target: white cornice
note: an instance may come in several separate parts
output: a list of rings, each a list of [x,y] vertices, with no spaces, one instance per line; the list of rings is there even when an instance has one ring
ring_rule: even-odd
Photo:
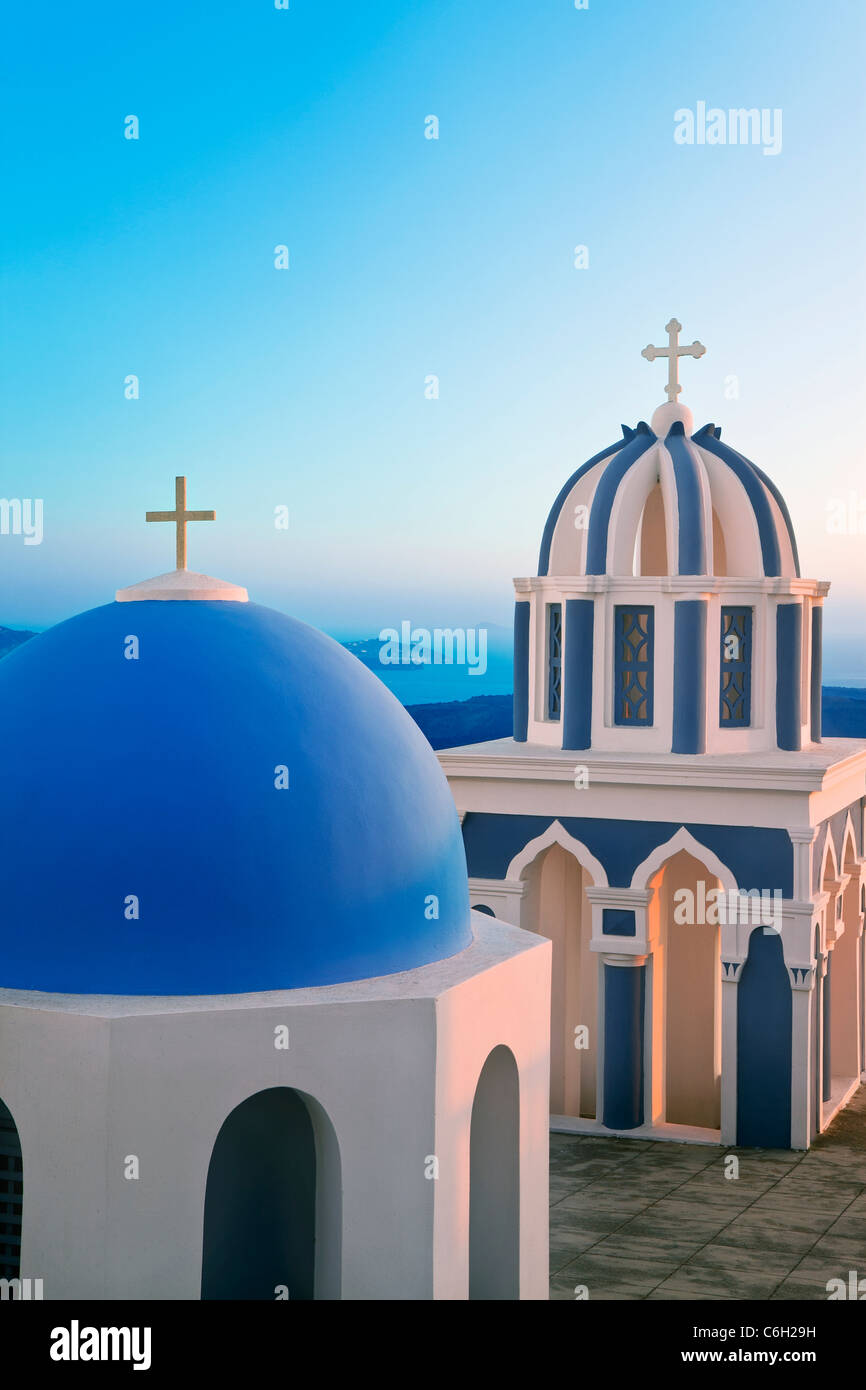
[[[604,575],[552,576],[517,577],[513,581],[516,594],[554,591],[566,594],[596,594],[608,592],[677,593],[695,593],[710,594],[746,593],[823,598],[829,593],[830,582],[786,577],[759,578],[715,576],[652,576]]]
[[[654,890],[635,889],[630,887],[599,887],[587,886],[585,890],[588,901],[606,908],[620,908],[630,910],[647,907],[654,898]]]
[[[785,766],[772,763],[750,766],[745,760],[722,763],[704,757],[670,756],[634,760],[615,754],[606,757],[587,751],[577,751],[567,758],[557,749],[555,757],[493,754],[456,750],[438,752],[440,764],[448,777],[503,781],[538,781],[550,783],[574,783],[575,764],[588,768],[589,790],[595,785],[623,785],[749,789],[808,793],[826,790],[858,773],[866,777],[866,745],[861,745],[855,752],[828,766],[793,762]],[[575,792],[577,816],[580,792]]]

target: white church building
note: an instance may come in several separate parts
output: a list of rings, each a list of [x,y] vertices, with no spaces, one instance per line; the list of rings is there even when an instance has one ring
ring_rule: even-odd
[[[248,601],[247,590],[186,569],[186,523],[214,515],[187,511],[185,479],[178,479],[175,511],[147,515],[177,526],[177,568],[30,640],[0,663],[0,722],[6,733],[0,801],[3,930],[0,939],[0,1276],[16,1296],[79,1300],[546,1299],[550,943],[471,909],[459,822],[445,779],[425,738],[384,685],[341,646],[300,622]]]
[[[543,529],[537,575],[515,580],[514,737],[439,752],[463,825],[473,906],[553,941],[550,1106],[555,1129],[805,1149],[860,1084],[866,1064],[864,947],[866,743],[821,737],[821,623],[828,582],[802,578],[792,523],[782,495],[767,475],[679,403],[678,360],[705,349],[679,346],[680,324],[669,322],[667,348],[645,348],[643,356],[670,360],[666,404],[576,470],[558,494]]]

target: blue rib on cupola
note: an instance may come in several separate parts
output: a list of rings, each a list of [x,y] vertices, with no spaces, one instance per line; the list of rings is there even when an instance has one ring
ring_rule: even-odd
[[[766,479],[761,477],[758,469],[746,458],[720,441],[720,430],[709,424],[692,436],[693,443],[713,454],[731,468],[744,488],[757,523],[765,577],[775,577],[781,575],[781,555],[775,521],[764,487],[769,485]],[[783,514],[793,544],[793,531],[787,509],[783,507]],[[798,576],[799,567],[795,545],[794,557]],[[778,502],[778,494],[771,488]]]
[[[540,550],[538,574],[543,577],[549,573],[550,553],[554,532],[565,502],[573,487],[589,470],[608,457],[613,457],[627,445],[636,433],[623,424],[623,439],[601,451],[576,470],[562,488],[557,496],[545,523]]]
[[[700,481],[699,463],[693,456],[686,442],[682,421],[677,421],[672,425],[664,443],[672,459],[678,506],[678,573],[682,575],[698,575],[707,573],[707,544]]]
[[[791,545],[796,577],[801,575],[798,549],[792,521],[789,511],[782,495],[773,481],[753,462],[751,465],[757,475],[773,496],[783,516]]]
[[[645,422],[640,422],[634,437],[624,445],[605,469],[600,479],[593,498],[590,513],[587,540],[587,555],[585,573],[590,574],[605,574],[606,568],[609,524],[616,493],[624,477],[631,467],[650,447],[658,442],[657,438]]]

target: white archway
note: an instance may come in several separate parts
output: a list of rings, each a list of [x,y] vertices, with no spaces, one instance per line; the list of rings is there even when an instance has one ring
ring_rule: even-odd
[[[833,914],[835,910],[835,895],[832,887],[839,879],[839,863],[832,837],[832,827],[828,822],[822,855],[818,891],[822,901],[823,910],[823,948],[828,950],[833,938],[835,923]]]
[[[604,867],[583,843],[568,833],[559,821],[554,821],[509,863],[508,880],[526,886],[521,903],[520,926],[552,940],[551,1039],[551,1114],[587,1118],[595,1118],[598,1056],[598,985],[599,957],[591,951],[592,911],[586,887],[609,887]]]
[[[697,840],[685,827],[681,826],[669,840],[656,848],[638,865],[633,874],[630,886],[633,889],[646,889],[655,874],[669,858],[682,849],[703,863],[719,880],[726,891],[737,891],[738,885],[733,873],[716,854]]]
[[[837,1077],[848,1084],[859,1078],[862,1066],[861,1043],[863,1000],[862,996],[862,946],[860,924],[861,863],[857,854],[856,843],[851,817],[849,812],[843,834],[841,859],[838,878],[838,911],[834,912],[832,927],[835,940],[832,955],[831,1053],[835,1087]]]
[[[675,891],[686,890],[695,909],[705,893],[720,886],[726,894],[739,891],[735,875],[723,861],[682,825],[668,840],[658,846],[634,869],[630,889],[653,892],[648,909],[648,933],[650,940],[650,1076],[651,1112],[655,1122],[692,1125],[709,1130],[720,1129],[724,1064],[731,1072],[736,1014],[729,1009],[726,1028],[722,996],[721,959],[736,959],[737,926],[708,917],[677,916]]]
[[[602,864],[581,841],[569,834],[558,820],[554,820],[539,836],[529,842],[511,861],[504,877],[509,880],[518,880],[524,877],[525,872],[539,855],[553,844],[557,844],[575,857],[591,876],[595,887],[609,887],[606,872]]]

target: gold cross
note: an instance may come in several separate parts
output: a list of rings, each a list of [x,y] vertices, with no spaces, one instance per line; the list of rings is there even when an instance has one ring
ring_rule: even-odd
[[[666,389],[668,402],[675,402],[682,388],[678,380],[678,358],[689,355],[699,359],[706,351],[705,346],[696,340],[690,347],[678,347],[678,336],[683,326],[673,317],[665,327],[669,337],[669,344],[667,348],[659,348],[649,344],[640,354],[650,362],[659,357],[667,357],[669,362],[668,383]]]
[[[186,511],[186,477],[176,477],[175,483],[176,495],[175,511],[147,511],[146,522],[174,522],[176,526],[176,570],[185,570],[187,566],[186,535],[186,524],[190,521],[206,521],[215,520],[215,511]]]

